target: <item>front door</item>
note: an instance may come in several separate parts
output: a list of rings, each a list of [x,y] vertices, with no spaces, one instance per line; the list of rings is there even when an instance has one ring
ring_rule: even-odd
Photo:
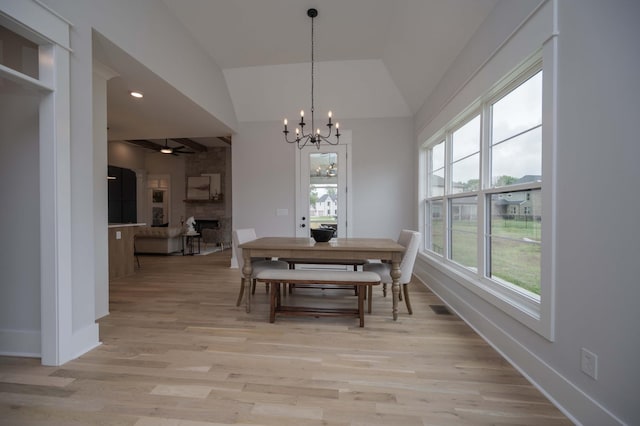
[[[348,145],[323,145],[319,150],[315,146],[306,147],[298,152],[297,164],[298,168],[296,214],[296,237],[310,237],[310,229],[322,226],[335,228],[337,237],[345,237],[349,236],[348,225],[348,220],[350,204],[348,198],[348,182],[349,168],[347,151]]]

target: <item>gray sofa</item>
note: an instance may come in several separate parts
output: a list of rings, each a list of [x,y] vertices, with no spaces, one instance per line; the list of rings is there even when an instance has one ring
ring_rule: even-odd
[[[182,227],[147,227],[139,228],[135,235],[135,252],[138,254],[168,254],[182,251],[182,237],[183,231]]]

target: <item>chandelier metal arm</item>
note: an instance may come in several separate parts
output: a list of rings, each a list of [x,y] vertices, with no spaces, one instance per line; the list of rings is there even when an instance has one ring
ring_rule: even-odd
[[[290,132],[285,125],[284,133],[286,142],[291,143],[296,143],[301,150],[304,147],[308,144],[314,144],[319,150],[321,142],[325,142],[331,145],[338,145],[340,136],[339,127],[336,126],[335,140],[331,140],[331,136],[333,131],[333,124],[330,119],[326,125],[329,129],[327,134],[323,135],[319,133],[319,129],[314,133],[305,133],[304,128],[305,124],[303,120],[300,121],[300,129],[296,128],[296,139],[290,140],[288,136]]]

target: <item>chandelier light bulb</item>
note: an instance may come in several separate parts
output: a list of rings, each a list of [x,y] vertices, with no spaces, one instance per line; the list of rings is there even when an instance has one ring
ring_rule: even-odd
[[[300,116],[303,117],[304,117],[304,110],[301,110],[300,112]]]

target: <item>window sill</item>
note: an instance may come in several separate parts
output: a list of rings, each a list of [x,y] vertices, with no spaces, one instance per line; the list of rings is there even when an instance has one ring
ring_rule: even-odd
[[[550,321],[545,320],[541,312],[543,311],[540,300],[523,292],[519,292],[488,279],[480,279],[471,272],[459,266],[436,255],[421,251],[419,258],[463,287],[476,295],[542,336],[551,341],[551,330],[549,326]]]

